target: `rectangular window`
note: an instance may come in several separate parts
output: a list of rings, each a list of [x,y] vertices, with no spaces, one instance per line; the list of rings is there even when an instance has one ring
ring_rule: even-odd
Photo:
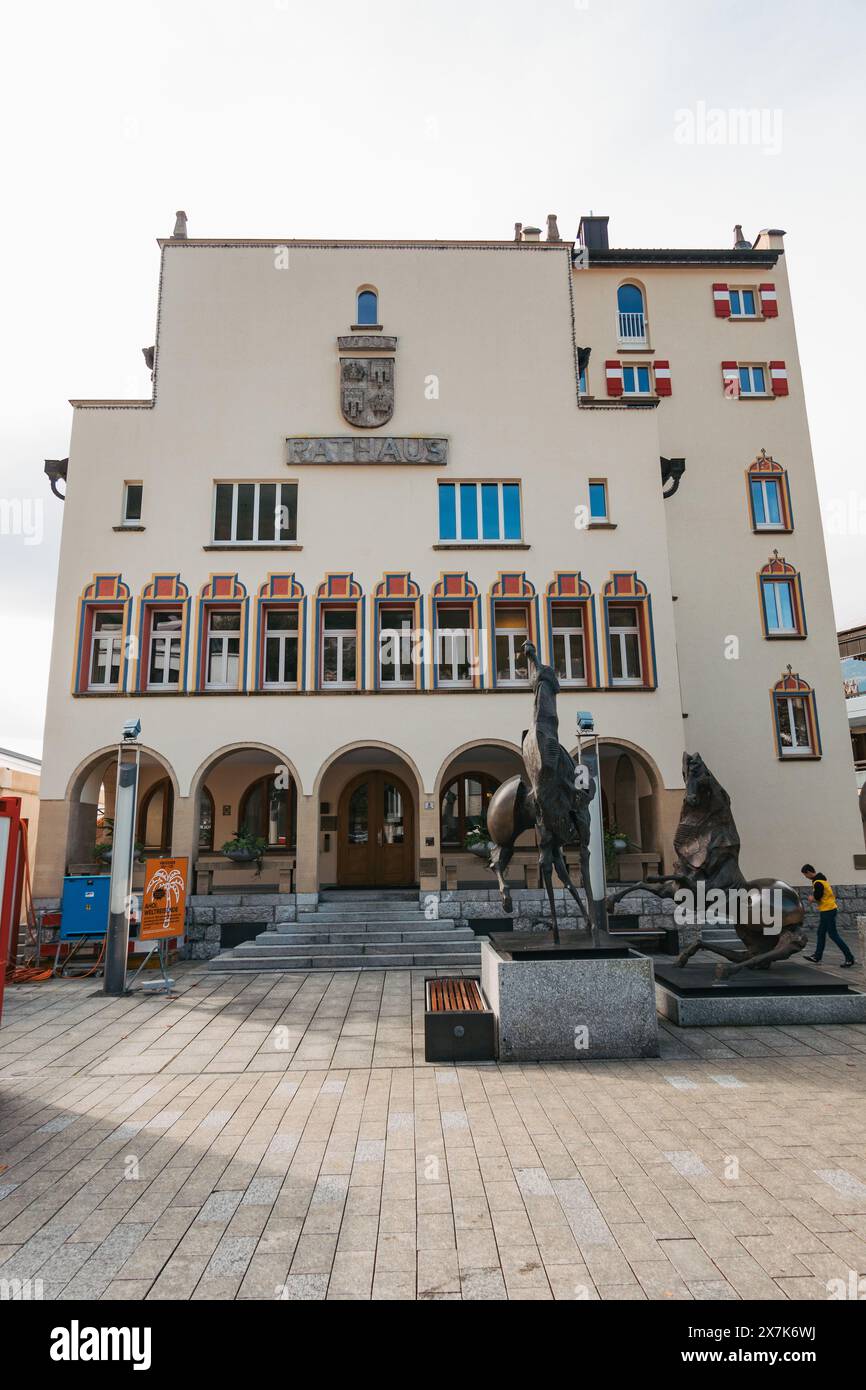
[[[379,657],[379,680],[382,687],[404,686],[415,687],[415,668],[412,657],[413,646],[414,608],[405,608],[384,608],[380,610]]]
[[[639,615],[636,606],[610,606],[609,611],[609,632],[611,663],[611,680],[613,685],[641,685],[643,677],[641,660]]]
[[[751,478],[750,485],[755,529],[778,529],[784,527],[781,491],[781,480],[776,478]]]
[[[226,483],[220,482],[215,485],[213,529],[214,543],[257,545],[268,545],[295,541],[297,537],[297,483],[275,482]]]
[[[760,366],[738,366],[739,390],[739,395],[768,395],[766,387],[766,373],[764,367]]]
[[[447,687],[472,686],[475,664],[475,642],[472,609],[464,606],[437,605],[437,624],[435,638],[437,685]]]
[[[123,493],[123,505],[122,524],[132,526],[141,524],[143,489],[143,485],[139,482],[125,482]]]
[[[240,667],[240,644],[241,614],[237,609],[224,611],[211,609],[208,616],[206,689],[237,690]]]
[[[88,689],[110,689],[117,687],[120,677],[122,644],[123,640],[123,609],[113,610],[98,609],[93,613]]]
[[[608,520],[608,508],[607,485],[606,480],[592,480],[589,484],[589,499],[590,519],[595,522]]]
[[[354,688],[357,683],[358,660],[357,625],[357,611],[353,608],[325,608],[322,613],[321,656],[321,680],[323,685],[330,688]]]
[[[732,318],[744,317],[749,318],[757,316],[757,297],[754,289],[738,288],[729,291],[730,305],[730,314]]]
[[[623,394],[652,394],[652,387],[651,371],[649,365],[623,365]]]
[[[579,380],[579,392],[582,396],[588,394],[587,375],[587,368],[585,367],[580,371]]]
[[[811,754],[813,751],[809,717],[806,704],[806,698],[801,696],[776,696],[780,749],[783,756]]]
[[[157,690],[178,689],[180,678],[182,619],[182,610],[158,610],[151,613],[147,688]]]
[[[520,483],[480,482],[439,484],[439,541],[460,541],[471,544],[500,541],[518,541],[522,539],[520,492]]]
[[[299,646],[298,637],[299,623],[297,607],[286,608],[266,607],[264,617],[264,641],[262,683],[263,688],[296,688],[298,684],[298,668]]]
[[[563,684],[586,685],[586,658],[584,612],[583,607],[555,603],[552,608],[552,628],[553,664],[557,675]]]
[[[523,648],[529,637],[529,614],[526,605],[512,606],[497,602],[494,606],[494,639],[497,685],[523,685],[528,683],[528,664]]]
[[[762,580],[762,592],[767,633],[773,635],[798,634],[799,630],[795,615],[795,606],[791,582],[787,580]]]

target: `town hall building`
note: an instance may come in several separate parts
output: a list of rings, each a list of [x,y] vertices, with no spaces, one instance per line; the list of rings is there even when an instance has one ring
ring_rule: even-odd
[[[495,886],[471,842],[493,790],[521,768],[520,741],[531,708],[524,644],[529,638],[559,674],[560,740],[575,751],[578,712],[590,711],[598,734],[611,875],[624,881],[669,868],[681,800],[683,751],[699,752],[733,798],[745,873],[800,880],[807,858],[843,884],[866,882],[825,552],[781,230],[722,249],[611,249],[606,218],[585,217],[574,242],[518,224],[513,239],[470,242],[192,239],[182,216],[162,248],[156,343],[145,351],[151,390],[140,400],[76,400],[68,465],[53,465],[52,485],[65,502],[41,790],[35,897],[57,899],[66,873],[92,869],[101,828],[112,811],[116,747],[124,721],[140,718],[142,755],[136,838],[145,853],[189,856],[199,893],[237,886],[313,894],[325,888]],[[265,842],[261,865],[236,866],[221,851],[241,831]],[[532,884],[536,853],[531,839],[517,857],[514,876]]]

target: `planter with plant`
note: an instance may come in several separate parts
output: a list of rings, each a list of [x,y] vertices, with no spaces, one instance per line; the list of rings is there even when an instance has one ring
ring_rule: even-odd
[[[221,852],[229,859],[237,863],[245,863],[256,862],[260,873],[264,853],[267,848],[267,841],[262,837],[254,835],[246,831],[240,831],[231,839],[222,845]]]
[[[468,831],[464,840],[464,849],[480,858],[488,859],[493,848],[486,825],[486,820],[482,820]]]
[[[105,838],[95,841],[93,853],[93,861],[107,865],[111,865],[113,844],[114,819],[110,817],[104,817],[101,828]],[[134,843],[134,859],[137,863],[142,861],[144,846],[137,839]]]
[[[604,845],[606,872],[608,879],[613,878],[617,865],[617,855],[628,848],[629,842],[628,837],[618,827],[614,826],[604,831]]]

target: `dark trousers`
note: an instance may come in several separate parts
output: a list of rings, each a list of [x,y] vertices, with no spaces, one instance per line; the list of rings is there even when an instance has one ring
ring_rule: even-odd
[[[819,961],[823,957],[827,936],[838,946],[846,960],[853,960],[854,958],[848,947],[840,935],[836,926],[837,914],[837,909],[819,912],[819,923],[817,931],[817,940],[814,954]]]

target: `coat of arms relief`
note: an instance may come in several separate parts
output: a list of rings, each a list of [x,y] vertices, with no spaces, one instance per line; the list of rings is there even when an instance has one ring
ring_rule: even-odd
[[[395,401],[394,358],[366,358],[354,357],[341,360],[340,391],[341,411],[347,422],[357,427],[374,428],[384,424],[392,417]]]

